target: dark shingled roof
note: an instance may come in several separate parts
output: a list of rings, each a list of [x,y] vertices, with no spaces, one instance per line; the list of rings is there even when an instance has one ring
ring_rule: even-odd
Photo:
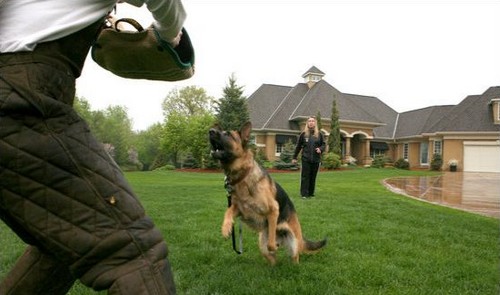
[[[478,132],[500,131],[500,126],[493,123],[493,120],[491,100],[500,98],[500,86],[491,87],[481,95],[472,95],[467,97],[461,102],[450,110],[449,113],[433,126],[432,131],[454,132],[458,131],[465,132]]]
[[[329,119],[331,115],[332,100],[336,100],[340,120],[366,122],[383,125],[375,128],[376,137],[387,138],[392,136],[397,113],[392,109],[375,97],[371,97],[342,93],[323,80],[316,83],[310,90],[306,83],[300,83],[293,87],[264,84],[248,98],[248,104],[254,129],[283,130],[289,130],[300,131],[297,122],[319,112],[324,119]]]
[[[453,106],[434,106],[420,109],[419,109],[401,113],[398,118],[397,127],[394,138],[400,138],[409,137],[425,133],[431,132],[431,127],[440,119],[448,114],[449,110],[453,108]]]

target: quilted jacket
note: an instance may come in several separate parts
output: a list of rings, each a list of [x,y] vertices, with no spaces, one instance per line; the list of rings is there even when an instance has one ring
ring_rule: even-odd
[[[75,78],[79,74],[96,28],[95,24],[88,30],[61,42],[52,42],[39,47],[32,53],[0,54],[0,217],[27,243],[35,247],[25,254],[35,256],[40,252],[57,266],[63,266],[71,272],[67,285],[71,286],[71,280],[78,278],[86,285],[98,290],[114,288],[116,294],[171,294],[175,290],[167,259],[167,247],[160,232],[146,215],[142,206],[118,167],[91,133],[87,125],[72,108],[75,91]],[[6,289],[13,288],[23,266],[19,265],[0,287],[0,294],[12,294]],[[49,284],[55,279],[49,277],[43,284]]]

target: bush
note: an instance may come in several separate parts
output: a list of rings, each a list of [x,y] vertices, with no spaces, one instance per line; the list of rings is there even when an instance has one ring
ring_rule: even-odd
[[[341,164],[341,160],[339,155],[334,153],[329,153],[331,152],[327,153],[323,156],[322,165],[322,167],[329,170],[336,169],[340,168]]]
[[[257,148],[254,144],[252,147],[252,152],[254,153],[254,157],[257,163],[258,163],[262,166],[264,166],[264,164],[267,160],[267,158],[264,150],[262,149]]]
[[[174,165],[168,164],[163,166],[162,166],[155,169],[153,170],[155,171],[159,171],[174,170],[176,169]]]
[[[373,160],[371,166],[375,168],[381,168],[385,167],[385,164],[389,161],[387,157],[384,155],[377,155]]]
[[[294,144],[290,141],[288,141],[284,146],[279,159],[275,161],[274,165],[274,169],[275,168],[279,170],[298,170],[298,165],[292,163],[293,157],[294,152],[295,148]]]
[[[196,160],[193,156],[192,154],[187,154],[185,160],[184,158],[184,162],[182,164],[182,168],[199,168],[199,166]]]
[[[441,155],[439,154],[434,154],[432,159],[431,162],[431,170],[436,171],[440,171],[442,167],[443,163],[443,160]]]
[[[276,160],[278,161],[275,161],[274,165],[273,165],[275,169],[282,170],[297,170],[299,169],[297,164],[290,163],[286,163],[280,160]]]
[[[268,169],[273,168],[273,163],[269,161],[265,160],[266,161],[263,161],[261,165],[263,168]]]
[[[394,162],[394,167],[400,169],[409,170],[409,163],[405,159],[401,158]]]

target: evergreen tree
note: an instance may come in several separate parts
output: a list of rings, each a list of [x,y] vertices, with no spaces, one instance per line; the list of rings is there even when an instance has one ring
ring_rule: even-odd
[[[243,87],[237,85],[235,75],[231,75],[229,82],[223,90],[223,96],[216,104],[216,120],[222,129],[227,130],[238,130],[245,123],[250,120],[250,117],[246,97],[243,96]]]
[[[341,140],[339,120],[339,116],[337,107],[336,102],[336,96],[334,96],[332,103],[331,118],[330,135],[328,138],[328,143],[329,151],[338,155],[341,155]]]
[[[320,132],[321,132],[322,126],[322,121],[321,112],[318,110],[316,117],[317,122],[317,126]]]

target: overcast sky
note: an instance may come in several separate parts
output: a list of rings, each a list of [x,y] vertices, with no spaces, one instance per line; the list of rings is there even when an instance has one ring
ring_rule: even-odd
[[[88,99],[93,109],[103,109],[110,105],[121,105],[126,107],[137,131],[163,120],[161,103],[170,90],[192,85],[204,88],[211,97],[220,98],[231,74],[235,75],[238,84],[244,87],[245,95],[249,96],[262,84],[293,86],[304,81],[302,75],[313,65],[325,73],[324,79],[341,92],[376,97],[399,112],[435,105],[457,104],[468,95],[481,94],[490,86],[500,86],[500,1],[396,0],[392,1],[278,0],[183,0],[188,16],[185,26],[192,40],[196,54],[196,76],[183,82],[163,82],[125,79],[117,77],[99,67],[89,57],[81,77],[77,81],[77,95]],[[134,17],[145,26],[150,25],[151,19],[144,7],[139,9],[126,5],[118,5],[118,16]]]

